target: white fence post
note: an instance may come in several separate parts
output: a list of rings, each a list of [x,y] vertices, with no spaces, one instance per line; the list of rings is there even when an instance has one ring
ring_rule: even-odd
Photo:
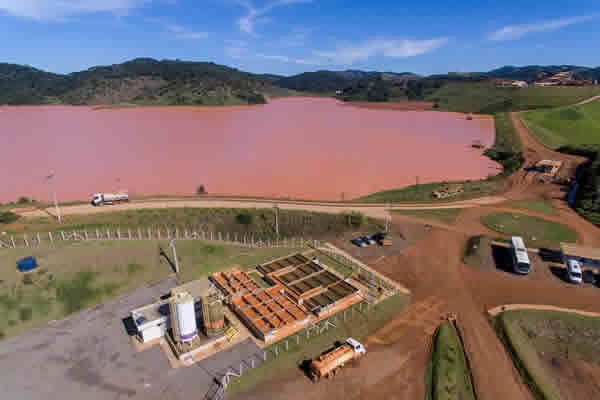
[[[41,240],[40,235],[41,234],[37,233],[37,237],[38,245],[42,244],[41,243]]]
[[[24,235],[24,241],[26,246],[29,247],[29,243],[28,240],[27,235]]]
[[[147,227],[148,236],[148,240],[151,240],[152,238],[152,234],[150,226],[148,229]]]
[[[84,233],[86,241],[89,240],[89,236],[87,230],[85,230]]]
[[[14,237],[11,236],[11,241],[13,249],[14,248],[16,248],[16,243],[15,245]]]
[[[59,232],[61,233],[62,240],[64,241],[65,240],[65,236],[63,231]]]
[[[51,232],[48,232],[49,238],[51,243],[52,243],[54,242],[53,237]]]

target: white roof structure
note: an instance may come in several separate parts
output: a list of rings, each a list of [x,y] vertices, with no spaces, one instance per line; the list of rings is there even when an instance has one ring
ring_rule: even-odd
[[[511,239],[512,244],[516,257],[518,263],[524,263],[529,264],[530,262],[527,251],[522,238],[517,236],[513,236]]]

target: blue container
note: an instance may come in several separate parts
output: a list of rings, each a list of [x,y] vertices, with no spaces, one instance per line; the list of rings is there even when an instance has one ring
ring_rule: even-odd
[[[17,264],[19,271],[24,272],[30,271],[33,270],[38,267],[38,264],[35,258],[36,257],[27,257],[17,262]]]

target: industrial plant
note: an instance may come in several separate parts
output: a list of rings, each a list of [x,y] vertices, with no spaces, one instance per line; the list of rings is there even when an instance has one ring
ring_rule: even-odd
[[[242,270],[236,267],[174,288],[155,303],[130,311],[138,333],[133,337],[140,350],[160,342],[170,358],[189,363],[200,360],[219,351],[225,350],[237,342],[250,338],[261,348],[281,340],[303,329],[311,326],[349,307],[366,299],[371,302],[378,302],[382,296],[373,296],[373,291],[357,276],[340,277],[338,272],[328,267],[317,258],[314,252],[287,256],[259,265],[253,270]]]

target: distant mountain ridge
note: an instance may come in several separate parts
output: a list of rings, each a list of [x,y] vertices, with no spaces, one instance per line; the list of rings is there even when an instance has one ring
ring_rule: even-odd
[[[156,60],[148,58],[138,58],[124,63],[105,66],[96,66],[86,70],[65,75],[53,74],[30,67],[11,64],[0,64],[0,104],[35,104],[54,103],[77,104],[117,104],[128,103],[156,105],[198,104],[213,105],[238,104],[259,104],[267,102],[265,96],[281,89],[271,84],[271,80],[229,67],[207,62],[188,62],[176,60]]]
[[[474,72],[452,73],[423,76],[409,72],[402,73],[354,70],[334,71],[324,70],[288,76],[272,74],[253,74],[230,67],[209,62],[193,62],[177,60],[157,60],[150,58],[138,58],[119,64],[92,67],[86,70],[67,74],[55,74],[28,66],[0,62],[0,104],[120,104],[127,103],[157,105],[195,104],[203,105],[252,104],[265,103],[268,97],[286,95],[291,91],[330,94],[341,91],[343,100],[386,101],[397,99],[423,99],[448,82],[479,81],[495,78],[531,81],[563,71],[573,71],[576,78],[600,80],[600,67],[596,68],[568,65],[538,66],[505,66],[486,72]]]

